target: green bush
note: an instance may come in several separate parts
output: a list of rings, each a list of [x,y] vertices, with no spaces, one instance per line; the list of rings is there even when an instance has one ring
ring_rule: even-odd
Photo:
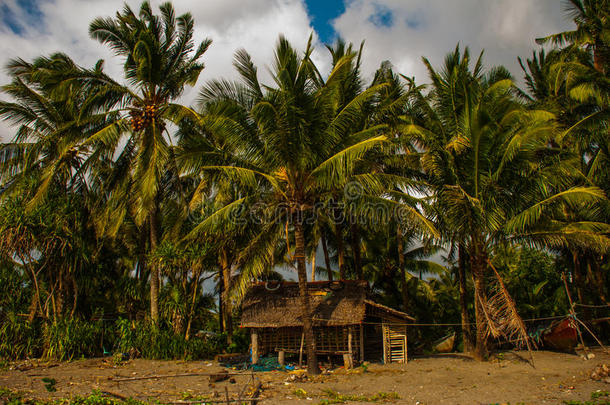
[[[225,342],[226,342],[226,334],[220,335],[222,339],[220,343],[222,347],[226,347],[226,351],[229,353],[244,353],[248,352],[250,343],[250,337],[246,330],[247,329],[238,329],[234,331],[232,339],[232,343],[227,346]]]
[[[243,332],[235,334],[232,345],[226,346],[226,335],[222,334],[213,337],[185,339],[183,335],[175,335],[170,326],[162,323],[158,326],[148,321],[130,321],[126,319],[120,319],[113,324],[100,321],[88,322],[77,319],[66,319],[44,324],[36,322],[31,323],[13,316],[7,316],[0,326],[0,358],[14,360],[30,357],[42,357],[60,360],[70,360],[83,357],[99,357],[110,352],[135,354],[143,358],[160,360],[179,359],[205,359],[225,350],[229,352],[246,351],[248,346],[247,337]]]
[[[136,351],[141,357],[149,359],[199,359],[210,358],[221,350],[226,340],[215,338],[202,339],[194,338],[187,340],[181,335],[175,335],[169,326],[162,323],[158,326],[148,321],[141,321],[137,322],[121,319],[116,322],[117,338],[117,350],[125,353]]]
[[[103,348],[104,326],[102,322],[87,322],[77,319],[63,319],[45,325],[43,329],[44,348],[43,357],[52,358],[59,360],[69,360],[80,357],[97,357],[103,355]]]
[[[2,321],[0,328],[0,358],[11,360],[16,360],[28,357],[39,357],[42,351],[40,325],[36,322],[30,322],[24,319],[20,319],[14,314],[8,314]]]

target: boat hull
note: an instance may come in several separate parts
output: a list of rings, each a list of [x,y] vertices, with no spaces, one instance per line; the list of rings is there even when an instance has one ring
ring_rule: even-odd
[[[573,353],[578,342],[578,333],[575,322],[572,318],[567,318],[550,326],[548,330],[542,334],[542,339],[544,346],[556,350],[566,352]]]
[[[445,338],[434,346],[434,350],[438,353],[448,353],[452,351],[454,346],[456,335],[454,334]]]

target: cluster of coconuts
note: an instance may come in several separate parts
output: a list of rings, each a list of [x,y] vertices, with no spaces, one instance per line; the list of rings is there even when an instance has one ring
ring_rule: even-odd
[[[157,111],[157,106],[153,104],[145,105],[143,109],[133,109],[130,111],[131,119],[131,125],[134,132],[140,131],[149,126],[152,122],[156,115]]]

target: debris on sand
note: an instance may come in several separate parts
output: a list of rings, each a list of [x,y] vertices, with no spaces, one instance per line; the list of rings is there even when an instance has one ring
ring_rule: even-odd
[[[209,377],[209,381],[210,383],[214,383],[222,381],[229,379],[229,375],[227,371],[223,370],[218,373],[212,374]]]
[[[602,381],[606,383],[610,383],[610,368],[607,364],[603,364],[598,366],[597,366],[591,374],[591,379],[595,380],[596,381]]]

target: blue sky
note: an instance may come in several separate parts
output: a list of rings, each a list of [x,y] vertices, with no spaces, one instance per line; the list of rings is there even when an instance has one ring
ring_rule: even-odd
[[[331,22],[345,12],[345,5],[344,0],[307,0],[306,2],[307,11],[311,18],[311,22],[321,40],[326,43],[332,42],[336,36],[336,32]]]

